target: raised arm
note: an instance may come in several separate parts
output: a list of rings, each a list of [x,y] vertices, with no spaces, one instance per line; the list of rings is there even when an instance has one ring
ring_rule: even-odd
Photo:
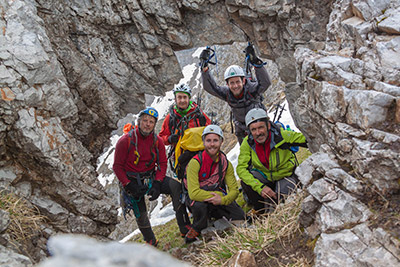
[[[247,80],[250,94],[255,95],[260,95],[264,93],[271,84],[271,81],[268,73],[265,67],[261,66],[262,67],[255,67],[255,71],[257,80],[256,82],[252,82]]]
[[[215,81],[209,70],[207,70],[202,72],[202,81],[204,90],[211,94],[212,95],[217,97],[221,99],[222,100],[226,100],[229,92],[229,88],[226,86],[218,86]]]

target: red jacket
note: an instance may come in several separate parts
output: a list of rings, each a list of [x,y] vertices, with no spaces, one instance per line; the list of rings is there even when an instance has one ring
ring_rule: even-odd
[[[137,165],[133,164],[137,157],[135,154],[136,149],[135,145],[132,144],[128,155],[129,141],[130,143],[129,134],[124,134],[117,142],[115,151],[113,168],[114,172],[121,183],[124,186],[129,183],[126,173],[129,172],[146,172],[155,168],[157,161],[157,157],[156,146],[153,147],[154,137],[154,133],[153,133],[146,137],[142,136],[137,128],[135,128],[136,134],[138,140],[137,145],[137,150],[140,156]],[[166,173],[167,165],[167,161],[165,147],[161,138],[157,135],[157,142],[159,161],[158,169],[156,173],[155,180],[163,181]],[[147,168],[146,163],[150,162],[152,158],[151,152],[151,146],[155,157],[152,163]],[[132,136],[133,141],[136,142],[135,133]]]
[[[172,130],[175,132],[171,133],[170,124],[171,116],[171,112],[176,119],[176,123],[174,124],[178,124],[181,119],[183,118],[181,114],[178,113],[175,109],[175,105],[174,105],[170,108],[170,112],[166,117],[163,122],[161,130],[159,134],[159,135],[162,139],[165,145],[171,145],[168,141],[168,137],[172,134],[182,134],[175,129]],[[178,128],[182,131],[187,130],[185,129],[201,126],[206,126],[210,124],[211,124],[211,120],[209,118],[204,112],[199,109],[198,109],[201,114],[205,117],[206,121],[205,125],[201,125],[200,121],[199,116],[195,116],[195,117],[190,119],[188,123],[184,124],[180,123]],[[190,117],[196,113],[196,109],[199,108],[197,104],[192,102],[192,107],[187,113],[185,117],[185,118]]]

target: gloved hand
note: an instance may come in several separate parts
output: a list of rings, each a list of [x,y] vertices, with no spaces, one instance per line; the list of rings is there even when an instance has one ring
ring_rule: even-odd
[[[137,193],[138,189],[132,182],[129,182],[124,188],[127,193],[131,195],[136,195],[138,192]]]
[[[154,180],[151,188],[148,193],[148,195],[151,195],[151,198],[148,200],[152,201],[155,200],[159,197],[161,189],[161,182],[157,180]]]
[[[206,48],[207,49],[204,49],[201,53],[199,58],[204,60],[208,60],[210,56],[210,49]]]
[[[171,144],[175,144],[177,143],[179,139],[179,135],[175,134],[173,134],[168,137],[168,142]]]
[[[248,45],[245,49],[246,57],[247,55],[249,56],[249,60],[251,64],[256,65],[262,65],[262,60],[257,57],[255,53],[254,46],[252,45]]]
[[[208,66],[208,62],[207,61],[209,60],[210,54],[210,49],[207,48],[205,49],[201,52],[199,59],[200,57],[200,64],[201,70],[202,70]]]

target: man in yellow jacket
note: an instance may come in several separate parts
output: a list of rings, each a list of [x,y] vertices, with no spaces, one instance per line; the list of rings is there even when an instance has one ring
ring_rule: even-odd
[[[295,156],[290,149],[291,146],[300,146],[307,147],[307,142],[303,134],[284,129],[270,122],[267,114],[264,109],[256,108],[249,111],[246,116],[246,125],[251,133],[242,142],[236,170],[241,180],[243,190],[247,197],[249,204],[253,206],[256,211],[261,212],[268,212],[273,209],[276,202],[295,189],[299,181],[294,173],[297,162]]]
[[[207,227],[207,222],[210,217],[218,219],[223,217],[234,220],[245,220],[245,214],[235,201],[239,193],[238,186],[234,173],[233,165],[227,159],[226,155],[220,150],[223,140],[223,133],[220,127],[216,125],[208,125],[203,132],[202,137],[205,150],[199,153],[191,159],[188,165],[187,172],[187,185],[190,201],[190,208],[193,214],[193,226],[186,235],[185,242],[190,243],[196,240],[201,230]]]

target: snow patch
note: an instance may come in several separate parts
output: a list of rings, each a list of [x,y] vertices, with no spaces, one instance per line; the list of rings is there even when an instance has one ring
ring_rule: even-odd
[[[173,210],[172,203],[170,203],[163,208],[163,204],[162,203],[161,198],[158,198],[157,203],[157,205],[151,213],[150,216],[150,223],[152,227],[165,224],[174,219],[175,218],[175,214]],[[136,230],[119,241],[120,243],[124,243],[130,240],[136,235],[140,233],[140,229],[136,229]]]

